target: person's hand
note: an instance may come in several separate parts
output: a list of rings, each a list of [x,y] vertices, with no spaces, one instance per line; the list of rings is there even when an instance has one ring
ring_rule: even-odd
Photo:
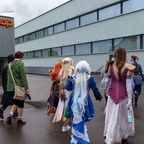
[[[96,98],[96,102],[98,99],[101,103],[101,101],[103,97],[99,92],[99,98]]]
[[[101,94],[100,97],[99,101],[101,102],[101,101],[103,97]]]
[[[26,94],[27,98],[30,100],[31,100],[30,91],[28,90],[27,89]]]
[[[26,94],[29,95],[30,95],[30,90],[26,90]]]

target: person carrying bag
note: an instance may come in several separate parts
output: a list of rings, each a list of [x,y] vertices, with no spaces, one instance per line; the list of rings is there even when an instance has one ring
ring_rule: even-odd
[[[9,69],[14,85],[15,93],[13,99],[20,100],[26,100],[26,92],[24,87],[21,87],[17,85],[14,79],[13,74],[11,68],[11,62],[9,65]]]
[[[14,60],[9,66],[9,68],[7,74],[7,87],[8,95],[12,97],[14,97],[13,100],[13,105],[10,111],[9,115],[6,120],[6,122],[8,125],[12,125],[12,118],[15,111],[18,110],[18,113],[17,126],[21,126],[26,124],[26,122],[22,120],[22,117],[24,108],[24,104],[26,97],[24,96],[29,95],[30,95],[26,73],[24,63],[22,61],[24,55],[21,51],[17,51],[14,55]]]

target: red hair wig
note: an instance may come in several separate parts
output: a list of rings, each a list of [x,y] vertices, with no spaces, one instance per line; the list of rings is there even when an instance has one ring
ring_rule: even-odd
[[[57,82],[59,81],[59,73],[62,67],[62,62],[58,61],[58,63],[57,61],[51,73],[50,72],[50,76],[52,81]]]
[[[14,54],[14,58],[20,59],[18,58],[23,58],[24,54],[20,51],[18,51]]]

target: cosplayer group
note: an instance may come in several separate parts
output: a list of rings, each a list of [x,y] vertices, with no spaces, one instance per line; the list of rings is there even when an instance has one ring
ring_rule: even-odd
[[[83,60],[78,62],[74,68],[72,58],[67,57],[59,61],[56,62],[52,70],[49,70],[49,74],[52,82],[49,95],[47,102],[47,115],[52,117],[52,123],[62,122],[62,127],[61,131],[64,132],[71,130],[72,134],[71,137],[70,144],[90,144],[90,140],[88,134],[88,129],[85,123],[92,120],[96,113],[92,96],[90,92],[92,90],[95,101],[101,102],[103,97],[100,92],[95,80],[91,74],[91,70],[90,66],[87,61]],[[131,56],[130,63],[125,62],[127,61],[126,52],[124,48],[118,46],[114,52],[115,61],[107,60],[101,72],[101,78],[100,89],[104,90],[104,92],[106,103],[104,112],[105,116],[104,131],[103,135],[104,139],[104,144],[127,144],[128,138],[132,136],[133,137],[135,133],[135,127],[133,110],[133,106],[137,107],[139,98],[141,93],[141,89],[144,77],[142,68],[138,62],[138,57],[134,55]],[[13,118],[16,114],[17,118],[17,126],[21,126],[26,124],[26,122],[22,120],[22,117],[24,109],[24,100],[13,99],[15,92],[14,87],[14,83],[10,71],[10,67],[17,84],[24,87],[28,96],[30,93],[24,65],[22,61],[24,55],[20,50],[13,55],[8,55],[8,64],[2,71],[2,84],[4,93],[3,93],[1,101],[2,107],[0,107],[0,118],[4,119],[3,113],[8,106],[12,105],[9,115],[6,120],[7,125],[13,125]]]
[[[91,74],[91,69],[89,64],[84,60],[78,62],[74,68],[73,64],[73,60],[70,58],[65,58],[55,63],[54,69],[49,71],[52,82],[50,93],[48,100],[48,108],[47,115],[53,115],[52,123],[63,121],[62,132],[66,132],[71,129],[72,132],[70,144],[79,144],[77,143],[86,144],[90,144],[90,140],[87,131],[88,131],[87,127],[84,123],[91,121],[95,115],[95,111],[93,102],[90,94],[90,90],[92,90],[96,101],[101,102],[102,98],[103,98],[98,87],[97,88],[96,82]],[[133,105],[136,106],[138,105],[138,98],[141,93],[141,87],[143,80],[143,72],[141,66],[137,63],[138,57],[134,56],[131,56],[131,62],[129,63],[126,62],[126,52],[124,48],[118,47],[114,53],[115,60],[113,61],[107,60],[101,74],[102,80],[101,79],[100,89],[104,90],[105,97],[106,101],[105,114],[104,135],[104,144],[126,144],[128,137],[133,137],[135,133],[135,129],[133,109]]]

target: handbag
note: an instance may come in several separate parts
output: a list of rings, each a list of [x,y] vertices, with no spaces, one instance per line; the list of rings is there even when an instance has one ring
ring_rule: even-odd
[[[19,100],[23,101],[26,100],[26,92],[24,87],[21,87],[17,85],[14,79],[11,68],[11,63],[9,63],[9,68],[10,72],[14,85],[14,89],[15,93],[13,99]]]

